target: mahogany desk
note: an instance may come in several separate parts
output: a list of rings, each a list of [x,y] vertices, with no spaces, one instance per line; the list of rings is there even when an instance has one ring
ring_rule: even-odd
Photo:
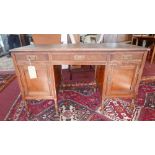
[[[146,59],[148,49],[134,45],[124,44],[108,43],[103,44],[85,44],[63,45],[31,45],[14,49],[11,51],[21,92],[23,101],[26,103],[26,100],[31,99],[54,99],[56,112],[58,112],[57,96],[61,83],[61,64],[74,65],[96,65],[95,75],[96,79],[96,82],[100,92],[102,100],[101,104],[103,109],[104,101],[106,98],[121,97],[130,98],[134,99],[138,92],[138,87],[140,82],[143,69]],[[34,66],[36,71],[37,77],[33,79],[30,76],[28,69],[30,65]]]

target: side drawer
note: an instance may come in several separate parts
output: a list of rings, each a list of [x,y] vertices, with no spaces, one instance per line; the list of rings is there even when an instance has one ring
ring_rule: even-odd
[[[31,62],[36,61],[48,61],[49,59],[49,58],[48,54],[15,54],[15,55],[17,62],[24,61],[33,61]]]
[[[65,55],[59,54],[52,54],[51,58],[53,62],[54,61],[106,61],[107,59],[107,58],[106,54],[63,54]]]
[[[111,56],[111,60],[117,60],[115,61],[120,60],[129,61],[136,60],[141,61],[143,57],[143,53],[121,53],[123,54],[120,53],[118,54],[111,54],[110,58]]]

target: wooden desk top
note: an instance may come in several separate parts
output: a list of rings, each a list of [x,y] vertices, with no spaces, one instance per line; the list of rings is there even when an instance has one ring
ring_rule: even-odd
[[[49,45],[31,45],[18,48],[16,48],[9,51],[14,52],[32,52],[30,51],[36,52],[40,51],[42,52],[46,51],[47,52],[66,52],[64,51],[71,52],[85,51],[92,52],[90,51],[96,52],[94,51],[107,52],[107,51],[110,52],[120,51],[118,52],[125,51],[142,51],[151,50],[148,48],[146,48],[139,46],[129,44],[119,43],[104,43],[102,44],[67,44]]]

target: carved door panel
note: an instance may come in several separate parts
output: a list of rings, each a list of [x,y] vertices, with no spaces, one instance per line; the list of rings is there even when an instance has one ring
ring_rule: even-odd
[[[47,96],[51,96],[52,95],[51,86],[52,85],[51,81],[50,68],[49,66],[45,64],[40,64],[42,65],[36,64],[38,65],[32,65],[35,66],[36,73],[37,77],[32,79],[30,77],[28,70],[28,65],[23,65],[19,66],[19,70],[21,77],[21,82],[23,86],[24,90],[23,90],[26,97],[32,97],[37,98],[41,97],[43,98]]]
[[[140,67],[138,64],[124,64],[126,65],[120,64],[116,64],[118,65],[111,65],[109,70],[108,79],[107,91],[106,94],[110,96],[119,96],[120,94],[120,97],[124,95],[132,95],[130,94],[134,93],[137,80]]]

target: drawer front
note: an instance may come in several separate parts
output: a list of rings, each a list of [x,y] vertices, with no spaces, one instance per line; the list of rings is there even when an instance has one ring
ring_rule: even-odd
[[[51,58],[53,61],[106,61],[107,59],[106,53],[105,55],[99,54],[64,54],[66,55],[58,54],[53,54]]]
[[[120,60],[129,61],[136,60],[141,61],[143,57],[143,53],[127,53],[123,54],[125,53],[121,54],[120,53],[118,54],[112,54],[111,56],[111,60]]]
[[[33,61],[31,62],[36,61],[48,61],[49,59],[48,54],[17,54],[15,55],[17,62],[22,61]]]

